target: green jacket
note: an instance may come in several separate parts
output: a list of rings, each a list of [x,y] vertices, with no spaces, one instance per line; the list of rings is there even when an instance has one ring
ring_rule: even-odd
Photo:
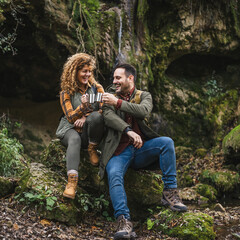
[[[125,101],[122,102],[120,109],[116,110],[116,108],[112,106],[106,105],[108,104],[103,105],[103,115],[105,124],[107,128],[101,147],[102,153],[100,160],[100,171],[99,173],[102,180],[103,176],[104,178],[105,168],[109,160],[113,155],[115,151],[119,144],[121,136],[125,128],[130,125],[124,121],[125,117],[125,112],[135,117],[141,131],[147,140],[158,137],[160,136],[150,128],[145,120],[147,118],[148,118],[152,110],[153,105],[152,102],[152,97],[149,92],[143,91],[141,95],[141,99],[140,104],[132,103]],[[130,100],[134,98],[136,91],[136,87],[130,99]],[[112,87],[109,92],[114,93]]]
[[[60,139],[62,139],[67,131],[74,128],[74,124],[73,124],[68,121],[66,116],[65,115],[61,117],[58,127],[56,131],[56,136]],[[71,103],[74,110],[79,106],[81,105],[81,100],[82,94],[79,92],[75,92],[71,97]],[[91,94],[95,94],[96,92],[94,91],[96,87],[93,84],[93,86],[88,88],[86,92],[86,93]],[[99,103],[95,102],[91,104],[91,106],[93,111],[98,111],[99,109]]]

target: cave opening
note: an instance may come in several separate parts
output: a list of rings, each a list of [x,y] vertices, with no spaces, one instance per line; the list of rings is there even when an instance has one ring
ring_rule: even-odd
[[[213,55],[211,54],[207,55],[191,54],[187,54],[171,62],[168,67],[165,73],[170,78],[177,79],[181,81],[196,82],[203,86],[210,80],[216,80],[217,84],[221,85],[225,89],[233,88],[239,86],[240,68],[240,60],[231,58],[232,57],[224,56]]]

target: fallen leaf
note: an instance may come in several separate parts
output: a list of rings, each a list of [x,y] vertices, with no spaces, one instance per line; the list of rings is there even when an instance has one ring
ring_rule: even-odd
[[[51,225],[51,222],[45,219],[43,219],[39,222],[44,226],[45,225]]]
[[[13,226],[14,230],[19,230],[19,228],[18,224],[14,223]]]

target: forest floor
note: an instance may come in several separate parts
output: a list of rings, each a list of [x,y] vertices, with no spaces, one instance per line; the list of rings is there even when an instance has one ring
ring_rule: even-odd
[[[79,222],[77,226],[68,226],[62,223],[52,221],[40,218],[34,210],[27,208],[14,199],[14,194],[0,199],[0,239],[57,239],[94,239],[98,240],[109,239],[113,239],[114,232],[116,231],[116,222],[110,222],[103,218],[89,215],[83,222]],[[231,205],[222,203],[225,211],[218,211],[213,208],[202,208],[199,206],[188,204],[190,211],[200,211],[208,214],[214,218],[214,228],[217,235],[216,240],[233,240],[240,239],[240,204],[238,198],[238,202]],[[40,118],[32,119],[37,122],[33,125],[24,123],[17,133],[21,143],[24,145],[25,152],[33,161],[36,160],[41,152],[49,143],[54,137],[57,119],[60,113],[55,115],[53,123],[49,122],[46,128],[43,127],[43,123],[39,124]],[[190,161],[193,163],[191,168],[192,176],[198,176],[201,169],[209,169],[207,168],[221,169],[223,162],[221,156],[217,157],[207,157],[203,159],[196,159],[194,156]],[[148,240],[152,239],[161,240],[173,240],[178,239],[166,236],[160,232],[156,232],[152,230],[148,230],[145,222],[134,222],[134,228],[137,234],[139,240]],[[34,111],[28,111],[30,120],[34,116],[39,116],[39,114],[34,114]],[[188,157],[186,161],[182,161],[179,165],[180,168],[189,162]],[[56,103],[49,103],[53,105],[50,109],[56,108]]]
[[[75,226],[68,226],[62,223],[52,221],[40,218],[34,210],[26,208],[18,203],[14,198],[14,194],[0,200],[0,239],[31,239],[35,240],[46,239],[92,239],[96,240],[113,239],[113,235],[116,229],[116,222],[110,222],[102,217],[90,216],[84,219],[84,221]],[[214,218],[214,227],[217,234],[216,240],[229,240],[240,239],[240,227],[239,223],[240,211],[240,206],[233,207],[225,207],[226,212],[221,212],[214,210],[206,209],[201,211],[208,214]],[[148,230],[146,223],[138,222],[133,222],[137,237],[138,240],[176,240],[179,238],[173,238],[152,230]],[[199,211],[193,206],[189,206],[191,211]]]
[[[116,222],[110,222],[102,217],[90,216],[84,219],[84,223],[80,223],[75,226],[68,226],[62,223],[50,221],[39,217],[33,209],[25,209],[14,200],[13,196],[8,197],[0,200],[0,239],[8,240],[11,239],[31,239],[35,240],[46,239],[59,239],[63,240],[72,239],[92,239],[96,240],[113,239],[113,236],[116,229]],[[147,225],[139,222],[133,222],[137,235],[137,239],[142,240],[144,239],[148,240],[152,239],[161,240],[173,240],[178,239],[169,237],[158,232],[154,232],[147,230]]]

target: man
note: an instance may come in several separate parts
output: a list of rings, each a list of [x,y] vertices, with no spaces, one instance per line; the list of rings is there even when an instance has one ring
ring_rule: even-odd
[[[114,239],[127,238],[134,238],[136,234],[133,230],[133,226],[130,220],[130,212],[127,205],[127,199],[124,187],[124,175],[129,167],[136,169],[144,168],[158,161],[163,175],[162,179],[164,183],[164,187],[162,203],[169,206],[172,210],[179,211],[187,211],[187,207],[182,203],[177,192],[176,169],[176,160],[173,139],[166,137],[161,137],[147,126],[145,119],[151,112],[153,106],[151,94],[145,91],[141,92],[139,103],[136,103],[136,95],[140,93],[135,87],[136,75],[136,71],[134,67],[128,64],[120,64],[115,69],[114,73],[113,88],[110,88],[109,93],[104,93],[102,98],[104,103],[103,110],[103,115],[105,123],[108,129],[106,134],[105,141],[102,151],[100,166],[100,175],[102,178],[106,169],[108,177],[110,195],[114,210],[114,214],[118,222],[118,229],[114,236]]]

